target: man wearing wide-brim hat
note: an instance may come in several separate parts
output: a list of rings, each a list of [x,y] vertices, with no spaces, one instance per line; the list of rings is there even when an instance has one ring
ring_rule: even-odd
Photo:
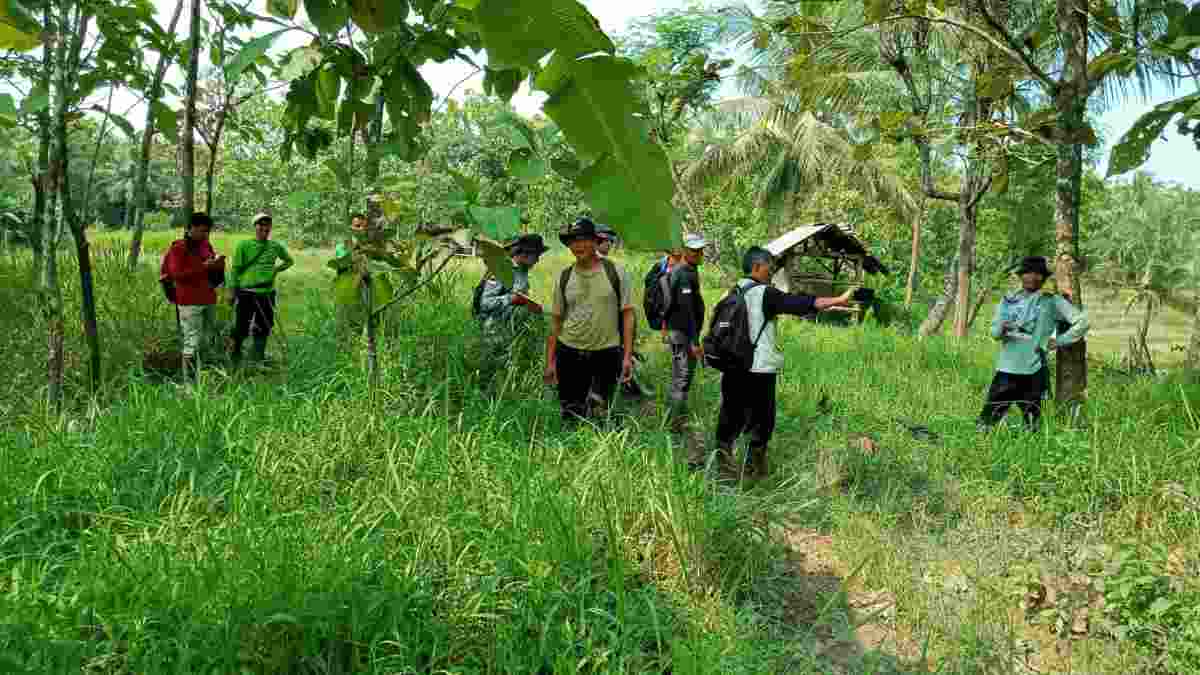
[[[522,335],[534,333],[530,319],[543,313],[542,306],[529,298],[530,286],[529,276],[532,269],[548,249],[539,234],[528,234],[520,237],[506,247],[511,256],[513,268],[513,284],[510,289],[490,274],[484,278],[479,298],[478,317],[480,321],[484,345],[481,366],[481,383],[489,384],[496,370],[513,360],[517,341]]]
[[[1016,271],[1021,281],[1021,289],[1004,296],[997,308],[991,327],[991,336],[1003,344],[997,359],[996,372],[978,421],[979,430],[990,429],[1002,420],[1011,406],[1016,405],[1021,409],[1027,430],[1036,430],[1039,426],[1042,403],[1049,391],[1048,353],[1058,347],[1072,345],[1085,336],[1089,326],[1086,313],[1060,295],[1041,292],[1051,273],[1045,257],[1031,256],[1022,259]],[[1065,332],[1057,334],[1059,322],[1070,324]]]
[[[230,301],[236,305],[236,317],[233,335],[233,350],[231,356],[235,366],[241,362],[243,342],[253,328],[253,345],[251,360],[255,362],[264,362],[268,339],[275,323],[276,294],[275,279],[278,274],[293,266],[294,261],[283,245],[270,239],[273,223],[272,217],[267,212],[254,215],[252,222],[255,229],[255,238],[239,244],[234,256],[229,286],[231,290]]]
[[[560,239],[572,252],[576,262],[561,272],[556,285],[547,346],[545,379],[548,384],[557,384],[563,420],[573,421],[604,410],[612,399],[618,380],[626,381],[632,376],[633,360],[634,309],[630,277],[624,268],[597,254],[597,227],[589,218],[580,218],[560,233]],[[601,399],[600,410],[590,410],[589,392],[593,392]]]
[[[672,356],[672,373],[669,397],[671,428],[674,433],[686,432],[689,394],[697,366],[704,356],[701,339],[705,318],[705,309],[699,272],[699,268],[704,260],[704,250],[708,243],[701,235],[690,234],[684,237],[683,253],[680,261],[671,271],[668,284],[669,294],[664,321],[664,329]]]

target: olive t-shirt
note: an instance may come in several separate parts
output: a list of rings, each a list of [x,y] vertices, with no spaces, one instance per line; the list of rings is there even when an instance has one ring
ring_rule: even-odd
[[[623,266],[614,264],[620,280],[621,298],[616,298],[610,279],[602,263],[591,270],[583,270],[576,266],[572,271],[566,287],[566,299],[569,306],[566,319],[562,326],[559,341],[569,347],[580,350],[593,351],[621,346],[618,328],[618,310],[633,309],[631,278]],[[552,312],[553,316],[562,317],[563,309],[563,293],[557,276]]]

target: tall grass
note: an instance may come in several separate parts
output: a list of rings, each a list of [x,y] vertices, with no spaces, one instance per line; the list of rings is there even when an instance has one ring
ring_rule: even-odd
[[[1200,392],[1180,382],[1113,379],[1096,373],[1090,394],[1088,431],[1059,428],[1050,409],[1044,432],[975,434],[974,421],[991,373],[990,341],[917,340],[887,329],[786,322],[782,340],[789,360],[779,388],[779,429],[772,447],[773,481],[760,488],[737,492],[688,473],[660,418],[628,409],[611,423],[564,430],[551,392],[541,386],[537,341],[494,396],[478,391],[478,337],[467,306],[479,269],[467,265],[390,316],[382,350],[380,386],[367,391],[360,343],[337,332],[324,276],[315,263],[283,282],[282,329],[271,348],[287,367],[249,378],[210,369],[194,390],[158,383],[138,372],[145,344],[172,338],[173,324],[150,267],[129,276],[102,251],[96,257],[108,389],[99,401],[78,396],[66,423],[38,408],[43,337],[22,261],[0,263],[0,310],[4,359],[0,467],[0,664],[17,672],[514,672],[829,672],[812,647],[810,626],[797,627],[779,605],[799,581],[787,573],[780,527],[813,527],[833,534],[858,584],[895,593],[903,621],[941,672],[984,672],[988,659],[1011,648],[1010,595],[982,592],[948,604],[924,579],[948,556],[1002,585],[1031,530],[1006,530],[1012,512],[1030,513],[1049,541],[1153,539],[1172,547],[1196,543],[1199,512],[1167,505],[1163,485],[1200,496]],[[702,370],[693,393],[694,424],[710,433],[719,399],[715,374]],[[655,339],[642,340],[650,361],[641,378],[662,396],[667,364]],[[565,259],[552,256],[535,273],[533,295],[545,302]],[[872,435],[881,449],[870,453],[846,442],[852,432]],[[1111,654],[1088,672],[1130,672]],[[913,438],[914,425],[927,425],[935,440]],[[82,367],[75,366],[72,391],[83,392]],[[67,343],[74,353],[83,343],[75,325]],[[650,259],[630,259],[633,277]]]

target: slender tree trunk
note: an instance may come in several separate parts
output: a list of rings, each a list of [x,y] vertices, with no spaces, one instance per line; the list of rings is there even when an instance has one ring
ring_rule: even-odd
[[[368,129],[366,174],[369,187],[367,192],[373,192],[378,183],[382,158],[378,150],[383,138],[383,125],[386,101],[383,92],[379,91],[376,95],[374,103],[374,112]]]
[[[961,338],[966,336],[969,322],[969,316],[972,304],[971,291],[975,265],[977,229],[977,205],[968,195],[968,188],[964,186],[963,202],[960,206],[960,225],[957,268],[954,335]]]
[[[201,0],[192,0],[190,18],[189,57],[187,71],[185,116],[182,140],[182,206],[184,222],[188,222],[195,209],[195,145],[196,111],[198,88],[198,65],[200,58],[200,16],[202,4]]]
[[[928,213],[928,199],[923,192],[918,197],[918,216],[912,226],[912,243],[909,274],[906,282],[905,307],[911,309],[918,280],[922,233]]]
[[[67,117],[79,70],[82,45],[86,36],[91,17],[83,9],[78,8],[76,34],[72,36],[65,60],[60,63],[58,75],[58,90],[54,122],[56,157],[60,173],[59,186],[62,219],[70,230],[76,246],[76,255],[80,277],[82,321],[89,353],[90,379],[93,395],[98,391],[101,379],[101,358],[94,289],[89,248],[84,225],[80,220],[72,199],[69,168],[70,162],[68,140]],[[63,16],[67,16],[68,0],[60,0]]]
[[[48,237],[53,210],[47,211],[49,193],[55,188],[50,182],[49,158],[50,148],[50,121],[48,106],[37,114],[37,124],[38,152],[36,175],[33,180],[35,197],[31,231],[35,233],[31,237],[34,257],[32,269],[32,276],[35,283],[44,284],[43,273],[48,257],[55,254],[54,241]],[[48,94],[51,88],[56,50],[46,47],[43,51],[41,69],[38,84]],[[43,14],[43,28],[48,32],[53,31],[51,6],[47,2]]]
[[[944,278],[943,293],[937,300],[919,329],[919,335],[924,338],[940,332],[946,318],[954,307],[957,296],[957,290],[959,276],[957,272],[958,264],[957,259],[951,259],[948,263]]]
[[[155,117],[152,103],[161,99],[163,82],[172,59],[171,52],[165,52],[160,55],[147,104],[146,121],[142,137],[141,148],[135,171],[133,194],[127,212],[127,221],[132,231],[128,264],[130,271],[135,270],[140,257],[144,227],[145,204],[148,200],[147,191],[150,157],[155,129]],[[184,0],[178,0],[167,31],[168,36],[174,34],[184,7]]]
[[[1056,277],[1059,290],[1075,305],[1082,307],[1083,303],[1080,281],[1077,274],[1078,227],[1081,161],[1078,133],[1083,126],[1088,92],[1087,57],[1087,21],[1089,10],[1085,0],[1057,0],[1057,27],[1065,52],[1062,79],[1053,101],[1063,133],[1058,149],[1055,211]],[[1087,340],[1081,340],[1071,346],[1059,349],[1057,356],[1056,391],[1058,402],[1065,407],[1072,418],[1081,414],[1087,388]]]

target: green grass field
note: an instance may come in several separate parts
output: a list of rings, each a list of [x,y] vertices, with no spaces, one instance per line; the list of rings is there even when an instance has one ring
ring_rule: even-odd
[[[281,284],[281,330],[270,347],[279,367],[250,377],[210,368],[194,391],[156,380],[140,370],[142,352],[170,343],[173,319],[156,286],[156,261],[128,276],[120,264],[122,241],[105,237],[97,246],[97,285],[106,358],[104,392],[86,397],[80,328],[69,325],[69,412],[49,417],[41,405],[45,333],[22,259],[0,258],[0,354],[10,366],[0,388],[0,661],[9,672],[188,673],[644,673],[1191,673],[1200,669],[1200,388],[1183,380],[1132,379],[1105,370],[1092,373],[1087,430],[1064,429],[1053,419],[1034,437],[1009,428],[978,436],[973,423],[990,377],[994,346],[986,337],[917,339],[873,324],[845,329],[788,320],[772,478],[760,486],[726,486],[687,472],[657,405],[622,404],[610,424],[563,431],[553,395],[541,385],[537,344],[510,366],[498,398],[482,397],[475,386],[478,338],[467,305],[480,268],[464,260],[435,292],[420,293],[388,318],[378,390],[366,390],[361,342],[337,335],[322,251],[303,252]],[[702,370],[693,392],[695,442],[710,437],[719,397],[717,374]],[[642,379],[664,397],[667,365],[660,345],[647,335]],[[544,302],[565,257],[543,261],[534,275],[533,296]],[[69,258],[63,260],[69,316],[79,316]],[[649,257],[628,259],[638,281]],[[217,237],[217,249],[231,254],[233,241]]]

